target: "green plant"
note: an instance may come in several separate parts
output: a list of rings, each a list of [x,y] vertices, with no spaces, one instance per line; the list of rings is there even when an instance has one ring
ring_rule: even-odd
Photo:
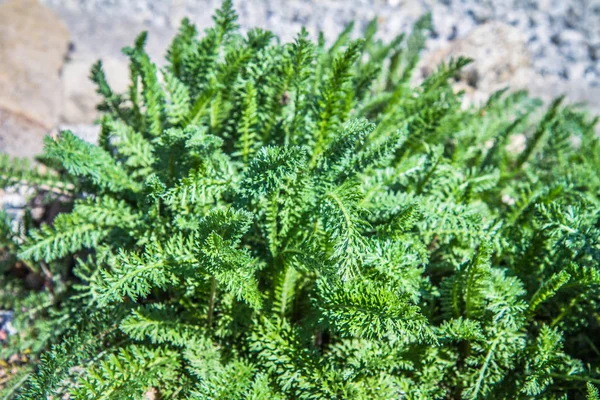
[[[130,57],[132,82],[128,94],[116,94],[108,85],[99,62],[91,73],[103,98],[102,134],[96,147],[67,132],[47,141],[42,161],[57,173],[31,172],[5,160],[0,165],[6,186],[27,182],[69,206],[49,224],[30,230],[25,242],[7,225],[3,227],[9,249],[45,283],[31,291],[9,266],[3,280],[3,304],[16,310],[16,323],[26,335],[12,337],[5,351],[42,353],[35,373],[21,386],[10,390],[22,399],[38,399],[67,394],[76,399],[137,399],[152,391],[161,398],[238,399],[521,399],[598,398],[592,383],[600,383],[599,352],[594,341],[599,332],[600,188],[600,148],[593,129],[597,121],[557,99],[541,117],[537,112],[542,104],[522,93],[496,92],[483,107],[465,107],[448,82],[469,60],[457,59],[441,67],[416,88],[409,82],[430,25],[429,17],[421,18],[410,35],[385,44],[375,38],[376,22],[370,24],[361,41],[350,41],[351,25],[330,48],[321,36],[315,45],[304,29],[293,43],[280,45],[271,33],[256,28],[244,36],[238,34],[231,2],[226,0],[202,38],[186,19],[168,51],[166,67],[159,72],[144,51],[145,33],[125,53]],[[525,135],[527,140],[522,150],[510,145]]]

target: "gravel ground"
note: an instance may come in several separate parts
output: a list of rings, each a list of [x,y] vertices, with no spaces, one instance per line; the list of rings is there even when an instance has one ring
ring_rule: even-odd
[[[555,76],[564,81],[573,81],[594,87],[600,86],[600,0],[358,0],[236,0],[235,4],[239,14],[242,28],[261,26],[273,31],[286,41],[291,40],[304,24],[311,32],[323,31],[330,40],[351,20],[356,20],[358,26],[363,28],[372,17],[379,17],[382,37],[389,37],[410,28],[415,19],[431,10],[436,30],[429,42],[429,49],[440,48],[449,42],[462,38],[479,25],[491,21],[500,21],[518,28],[526,38],[534,69],[543,76]],[[72,32],[75,44],[75,56],[94,53],[97,57],[116,54],[124,44],[129,44],[137,32],[143,29],[150,30],[149,52],[159,58],[183,16],[189,16],[201,29],[211,24],[212,11],[220,5],[221,0],[42,0],[64,19]]]

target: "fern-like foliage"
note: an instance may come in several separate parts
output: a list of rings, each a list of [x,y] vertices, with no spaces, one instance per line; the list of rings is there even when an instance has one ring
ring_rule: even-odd
[[[418,87],[410,79],[432,24],[429,15],[419,20],[411,33],[386,43],[376,39],[377,22],[371,22],[361,39],[353,42],[351,24],[330,47],[322,37],[314,44],[304,28],[292,43],[280,44],[272,33],[256,28],[239,34],[232,2],[226,0],[203,35],[186,19],[167,52],[167,64],[159,70],[144,50],[145,33],[123,52],[131,59],[131,86],[125,94],[111,90],[99,61],[90,74],[103,97],[100,144],[88,144],[69,131],[46,141],[42,170],[0,158],[0,180],[4,187],[26,186],[61,205],[59,215],[40,224],[26,217],[18,227],[4,214],[0,220],[4,258],[0,290],[1,307],[13,310],[16,335],[9,335],[1,356],[27,354],[34,364],[12,380],[6,393],[17,398],[137,399],[152,393],[160,399],[531,399],[598,398],[600,375],[598,344],[600,293],[600,148],[593,120],[584,111],[557,100],[542,114],[541,103],[522,92],[497,92],[484,105],[464,107],[449,82],[470,60],[459,58],[440,66]],[[524,150],[511,144],[526,135]]]

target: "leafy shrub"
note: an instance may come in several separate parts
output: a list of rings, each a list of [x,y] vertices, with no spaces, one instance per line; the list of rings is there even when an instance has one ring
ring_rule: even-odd
[[[144,51],[145,33],[125,52],[131,59],[131,87],[125,95],[111,91],[99,61],[91,73],[103,98],[100,145],[90,145],[68,131],[47,140],[42,160],[50,168],[43,172],[4,159],[1,166],[5,187],[28,183],[64,209],[51,224],[30,229],[26,240],[7,223],[2,228],[8,253],[17,252],[19,265],[41,281],[33,290],[16,271],[14,256],[6,260],[1,304],[14,310],[19,335],[10,336],[4,354],[42,354],[36,371],[28,378],[19,375],[10,391],[25,400],[69,394],[76,399],[129,399],[151,393],[161,398],[242,399],[520,399],[599,398],[591,383],[600,383],[598,359],[600,261],[600,146],[593,130],[596,121],[558,99],[542,114],[539,102],[522,93],[496,92],[483,107],[466,107],[448,83],[469,61],[461,58],[442,66],[415,88],[410,79],[431,23],[427,16],[418,21],[412,33],[385,44],[376,38],[376,22],[370,24],[362,40],[352,41],[350,25],[330,48],[321,36],[315,45],[304,29],[293,43],[281,45],[271,33],[257,28],[240,36],[231,2],[226,0],[202,38],[186,19],[168,51],[166,68],[159,71]]]

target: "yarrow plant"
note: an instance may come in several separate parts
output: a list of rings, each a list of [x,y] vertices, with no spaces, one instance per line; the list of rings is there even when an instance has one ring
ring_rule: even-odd
[[[131,86],[126,94],[113,92],[98,61],[90,74],[103,98],[99,145],[89,144],[68,131],[46,140],[43,171],[4,158],[0,164],[3,185],[35,187],[58,213],[51,223],[36,227],[35,219],[25,218],[18,230],[8,218],[2,228],[5,257],[0,295],[2,308],[14,310],[16,333],[7,337],[2,356],[27,355],[31,361],[6,385],[5,398],[140,399],[567,399],[598,399],[599,370],[600,232],[600,148],[594,129],[597,120],[558,99],[542,112],[541,103],[522,92],[497,92],[482,106],[464,107],[449,83],[470,60],[459,58],[441,66],[416,87],[410,81],[431,24],[427,15],[417,22],[412,32],[386,43],[376,39],[377,22],[369,24],[361,40],[351,40],[351,24],[330,47],[321,35],[315,44],[303,29],[293,43],[280,44],[274,34],[257,28],[240,35],[231,1],[225,1],[214,17],[215,24],[202,35],[185,19],[167,54],[167,65],[159,70],[144,51],[145,33],[123,52],[131,59]],[[517,137],[527,137],[522,150],[510,145]]]

